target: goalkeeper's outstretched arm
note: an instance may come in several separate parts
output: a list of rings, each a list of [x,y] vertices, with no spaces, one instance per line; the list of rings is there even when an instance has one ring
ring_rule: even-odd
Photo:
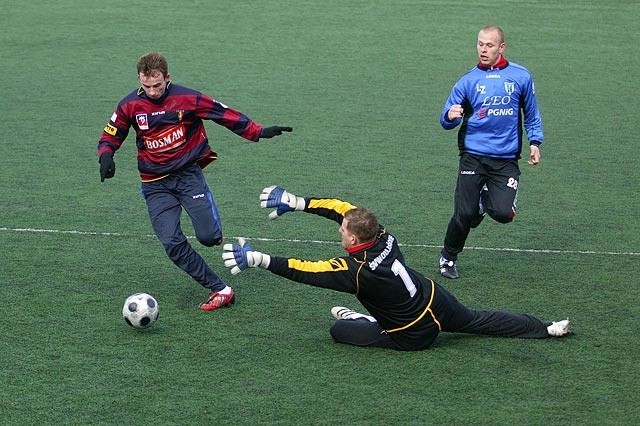
[[[263,189],[262,193],[260,195],[260,206],[263,208],[276,208],[276,210],[270,211],[268,218],[274,220],[285,213],[297,210],[302,212],[305,208],[306,203],[304,198],[296,196],[294,194],[287,192],[284,188],[277,186],[271,186]]]
[[[322,261],[307,261],[291,258],[272,256],[255,250],[248,244],[244,238],[238,238],[238,243],[228,243],[223,246],[222,257],[225,267],[229,268],[231,273],[235,275],[250,268],[259,268],[266,269],[273,273],[294,281],[318,287],[355,294],[357,289],[349,265],[350,259],[340,257]],[[359,263],[354,268],[359,268]]]
[[[224,245],[222,257],[226,267],[230,268],[230,272],[235,275],[249,268],[259,267],[267,269],[271,261],[270,255],[256,251],[248,244],[244,238],[238,238],[238,243],[229,243]]]
[[[335,198],[301,197],[287,191],[283,188],[278,186],[271,186],[264,189],[260,196],[260,206],[263,208],[276,208],[268,214],[270,219],[275,219],[288,212],[293,211],[303,211],[325,217],[335,221],[341,224],[345,213],[349,210],[357,207],[349,203]]]

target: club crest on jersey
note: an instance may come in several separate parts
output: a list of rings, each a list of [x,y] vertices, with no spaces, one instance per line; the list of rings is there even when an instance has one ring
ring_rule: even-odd
[[[184,110],[179,110],[177,111],[178,117],[178,121],[182,121],[184,113]]]
[[[136,121],[138,126],[140,130],[147,130],[149,129],[149,125],[147,116],[146,112],[142,114],[137,114],[136,117]]]
[[[504,82],[504,89],[507,94],[507,95],[511,95],[514,92],[515,88],[515,84],[516,83],[507,81],[508,82]]]

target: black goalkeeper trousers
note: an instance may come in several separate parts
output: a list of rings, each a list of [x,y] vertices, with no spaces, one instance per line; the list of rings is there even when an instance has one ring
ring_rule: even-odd
[[[400,350],[418,350],[425,349],[431,345],[440,331],[508,337],[536,339],[549,337],[547,330],[547,324],[532,315],[490,310],[476,310],[470,309],[457,300],[455,296],[443,287],[436,284],[432,307],[433,316],[428,318],[423,322],[407,330],[388,334],[377,322],[371,322],[361,318],[356,320],[337,320],[330,329],[330,334],[336,342],[360,346],[365,346],[389,348]]]
[[[468,308],[459,301],[450,292],[440,285],[436,285],[436,294],[434,298],[433,309],[435,315],[441,326],[441,331],[487,335],[505,337],[530,338],[548,338],[547,324],[534,316],[527,314],[493,310],[476,310]]]

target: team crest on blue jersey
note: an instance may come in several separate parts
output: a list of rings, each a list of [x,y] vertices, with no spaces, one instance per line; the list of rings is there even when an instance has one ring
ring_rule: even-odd
[[[504,88],[507,95],[511,95],[514,92],[515,88],[515,83],[511,81],[507,81],[505,82],[504,83]]]
[[[136,121],[140,130],[147,130],[149,129],[149,125],[147,116],[146,112],[142,114],[137,114],[136,117]]]

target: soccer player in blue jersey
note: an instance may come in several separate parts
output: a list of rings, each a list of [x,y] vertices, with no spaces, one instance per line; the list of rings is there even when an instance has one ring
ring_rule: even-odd
[[[194,228],[196,239],[202,244],[209,247],[221,244],[223,239],[221,223],[213,196],[205,180],[202,169],[217,159],[217,154],[211,149],[203,120],[210,120],[253,142],[292,131],[291,127],[264,127],[243,114],[200,92],[172,82],[165,57],[157,52],[151,52],[140,57],[137,63],[139,86],[120,101],[102,133],[98,145],[101,182],[115,175],[114,155],[126,138],[131,127],[135,130],[138,166],[141,179],[141,192],[145,199],[152,227],[172,262],[210,292],[206,301],[200,305],[201,310],[210,311],[233,304],[235,300],[234,291],[226,285],[189,243],[180,226],[181,213],[183,209],[188,213]]]
[[[275,185],[264,189],[260,197],[261,208],[275,208],[268,217],[274,219],[288,212],[298,211],[323,217],[338,223],[342,246],[347,253],[327,260],[309,261],[291,257],[275,256],[254,250],[245,240],[240,239],[238,244],[225,244],[223,248],[223,260],[233,275],[252,267],[259,267],[291,280],[317,287],[353,294],[369,313],[363,314],[344,307],[335,307],[330,310],[336,320],[330,329],[330,334],[336,342],[360,346],[384,347],[399,350],[421,350],[430,347],[440,332],[453,332],[536,339],[567,336],[570,331],[570,321],[544,322],[531,315],[497,311],[474,310],[466,307],[442,286],[408,266],[395,236],[379,223],[375,215],[369,210],[335,198],[299,197]]]
[[[528,70],[522,66],[507,60],[503,55],[506,48],[503,31],[500,27],[491,25],[480,29],[477,41],[478,64],[455,83],[444,106],[440,120],[442,127],[448,130],[458,127],[459,168],[454,198],[454,211],[446,232],[439,262],[440,274],[447,278],[454,279],[459,277],[456,262],[471,229],[479,225],[486,214],[500,223],[510,223],[515,217],[520,173],[518,162],[521,156],[524,126],[530,149],[528,163],[535,166],[540,162],[540,146],[543,141],[542,120],[536,99],[533,79]]]

